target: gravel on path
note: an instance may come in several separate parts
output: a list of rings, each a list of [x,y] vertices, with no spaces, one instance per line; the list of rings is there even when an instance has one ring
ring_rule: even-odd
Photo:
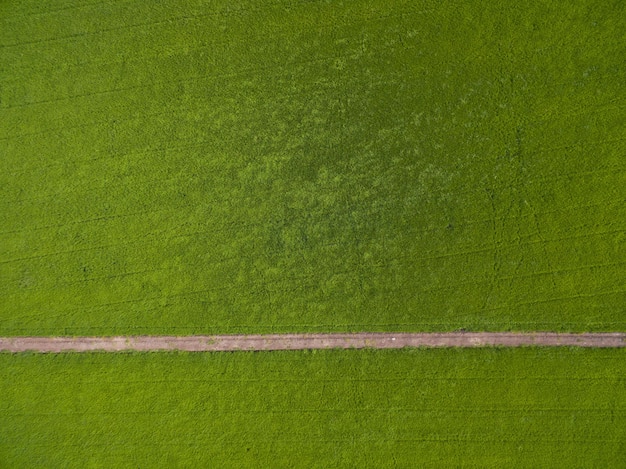
[[[131,351],[238,351],[242,350],[255,351],[320,349],[359,349],[363,348],[382,349],[392,349],[408,347],[480,347],[497,346],[504,347],[537,346],[610,347],[626,347],[626,333],[563,333],[541,332],[447,332],[443,333],[335,333],[244,335],[228,335],[160,336],[69,337],[0,337],[0,351],[11,352],[24,352],[28,351],[48,353],[103,351],[108,352]]]

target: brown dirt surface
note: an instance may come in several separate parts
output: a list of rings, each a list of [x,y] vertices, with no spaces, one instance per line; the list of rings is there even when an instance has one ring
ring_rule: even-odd
[[[396,349],[408,347],[485,347],[494,346],[505,347],[538,346],[609,347],[626,347],[626,333],[567,333],[533,332],[526,333],[512,332],[448,332],[444,333],[338,333],[247,335],[145,336],[89,337],[8,337],[0,338],[0,351],[9,352],[25,352],[29,351],[48,353],[102,351],[109,352],[132,351],[191,351],[195,352],[218,351],[260,351],[283,350],[332,349]]]

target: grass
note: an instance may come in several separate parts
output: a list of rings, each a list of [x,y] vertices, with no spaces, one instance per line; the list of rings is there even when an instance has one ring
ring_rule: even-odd
[[[99,2],[8,0],[0,1],[0,335],[79,335],[388,330],[625,330],[626,219],[625,110],[626,3],[617,1],[515,2],[372,0],[336,1],[173,1],[162,4],[129,0]],[[0,354],[0,467],[405,467],[409,466],[564,467],[619,467],[626,458],[625,350],[523,349],[360,351],[211,354]]]
[[[621,467],[626,456],[626,364],[625,349],[521,349],[338,351],[257,353],[0,355],[0,466],[14,468],[97,467],[574,467]]]
[[[0,335],[78,335],[387,330],[625,330],[626,180],[624,163],[626,6],[623,2],[444,2],[388,0],[337,2],[165,2],[40,2],[19,0],[0,4]]]

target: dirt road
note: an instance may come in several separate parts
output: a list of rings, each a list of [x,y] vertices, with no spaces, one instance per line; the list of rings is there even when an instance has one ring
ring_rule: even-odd
[[[537,332],[533,333],[489,332],[451,332],[449,333],[360,333],[243,335],[191,336],[129,336],[107,337],[10,337],[0,338],[0,351],[17,352],[31,351],[48,353],[102,351],[110,352],[127,351],[159,351],[168,350],[191,351],[227,351],[250,350],[255,351],[280,350],[373,348],[384,349],[411,347],[474,347],[497,346],[509,347],[532,346],[619,347],[626,347],[626,333],[586,333],[578,334]]]

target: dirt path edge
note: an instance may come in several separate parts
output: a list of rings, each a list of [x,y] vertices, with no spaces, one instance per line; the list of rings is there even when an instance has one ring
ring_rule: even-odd
[[[195,352],[218,351],[251,351],[370,348],[375,349],[396,349],[408,347],[490,347],[551,346],[614,348],[626,348],[626,333],[617,332],[609,333],[561,333],[539,332],[522,333],[514,332],[448,332],[446,333],[337,333],[240,335],[148,336],[80,337],[0,337],[0,352],[36,352],[49,353],[102,351],[109,352],[132,351],[190,351]]]

